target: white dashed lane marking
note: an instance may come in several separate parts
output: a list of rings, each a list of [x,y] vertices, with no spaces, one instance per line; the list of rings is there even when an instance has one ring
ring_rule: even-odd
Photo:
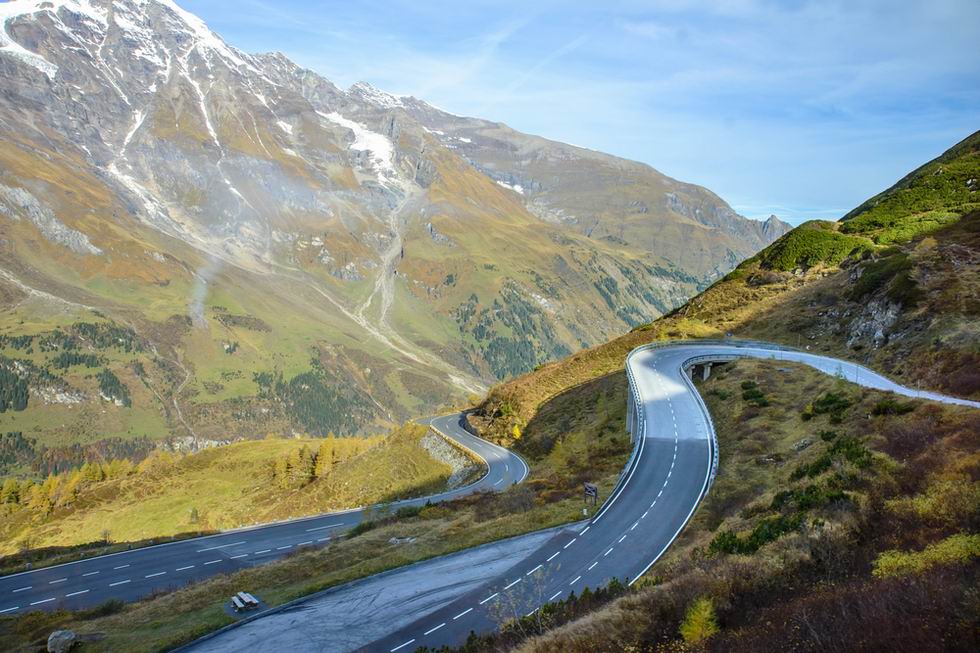
[[[124,584],[131,583],[130,579],[126,579],[126,580],[115,582],[109,584],[109,587],[113,587],[118,586]]]
[[[504,590],[510,589],[512,587],[517,584],[521,581],[521,578],[518,578],[518,579],[514,581],[508,585],[504,587]]]
[[[549,601],[550,602],[562,594],[562,592],[561,590],[557,592],[548,599]]]
[[[545,560],[548,562],[552,561],[553,559],[559,555],[560,551],[558,551]]]
[[[467,609],[453,617],[453,620],[457,620],[462,617],[464,616],[473,610],[473,608],[472,607]]]
[[[101,572],[99,571],[91,571],[93,572],[88,572],[81,575],[84,577],[86,577],[99,574]]]
[[[20,588],[19,588],[12,591],[12,593],[15,593],[24,591],[32,589],[32,586],[28,586]]]
[[[30,603],[30,606],[33,606],[42,604],[54,601],[56,599],[54,597],[42,600]]]
[[[150,574],[144,576],[144,578],[151,578],[161,576],[167,574],[165,573],[167,572],[163,571],[162,572],[158,572]]]
[[[499,593],[494,593],[480,602],[479,604],[482,605],[493,599],[498,596]]]
[[[124,564],[124,565],[117,566],[112,569],[117,570],[127,568],[131,565],[127,564]]]
[[[13,606],[15,607],[8,608],[1,610],[0,609],[0,614],[17,610],[19,609],[19,606]]]
[[[427,636],[438,630],[446,625],[445,622],[444,622],[424,632],[424,635]]]
[[[563,548],[563,549],[567,549],[568,548],[573,544],[574,544],[577,539],[578,538],[574,538],[566,544]]]
[[[181,567],[176,569],[175,571],[182,571],[194,568],[196,566],[194,565],[188,565],[190,566]]]
[[[543,564],[539,564],[534,568],[526,573],[526,577],[531,575],[543,567]]]
[[[402,644],[391,649],[390,652],[393,653],[415,642],[416,641],[413,637],[413,639],[407,641]]]
[[[598,561],[595,561],[589,566],[587,570],[590,571],[598,564]]]
[[[82,590],[66,594],[66,598],[88,593],[90,591],[87,589],[83,590]]]
[[[49,580],[49,584],[58,584],[67,581],[67,578],[60,578],[62,579],[58,579],[50,581]]]
[[[581,579],[581,575],[579,575],[569,583],[570,586],[575,584],[577,581]]]

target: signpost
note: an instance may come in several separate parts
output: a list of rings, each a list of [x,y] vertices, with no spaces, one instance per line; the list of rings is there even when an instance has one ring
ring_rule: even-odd
[[[584,485],[584,499],[587,504],[591,498],[592,506],[597,505],[598,499],[598,489],[597,485],[590,483],[586,482]]]

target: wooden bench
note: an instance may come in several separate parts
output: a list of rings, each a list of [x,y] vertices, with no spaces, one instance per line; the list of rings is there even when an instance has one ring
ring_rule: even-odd
[[[242,591],[237,594],[238,598],[239,598],[247,605],[253,607],[257,607],[259,604],[259,602],[254,596],[247,592]]]
[[[253,609],[259,607],[260,603],[254,596],[247,592],[241,591],[231,598],[232,604],[236,612]]]

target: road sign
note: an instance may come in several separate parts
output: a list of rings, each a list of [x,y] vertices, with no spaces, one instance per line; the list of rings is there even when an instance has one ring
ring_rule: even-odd
[[[598,489],[597,485],[590,483],[586,482],[584,485],[584,495],[586,502],[591,499],[594,506],[597,503],[598,497]]]

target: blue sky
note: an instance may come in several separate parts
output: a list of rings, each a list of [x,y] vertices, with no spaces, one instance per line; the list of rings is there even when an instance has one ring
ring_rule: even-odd
[[[976,0],[934,0],[844,1],[670,0],[579,2],[440,1],[178,0],[234,45],[249,52],[278,50],[343,87],[361,79],[396,94],[412,94],[450,112],[502,121],[517,129],[648,163],[668,175],[707,186],[745,215],[762,218],[772,212],[793,222],[816,217],[835,218],[980,127],[980,3]]]

